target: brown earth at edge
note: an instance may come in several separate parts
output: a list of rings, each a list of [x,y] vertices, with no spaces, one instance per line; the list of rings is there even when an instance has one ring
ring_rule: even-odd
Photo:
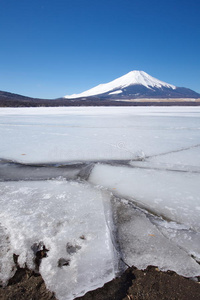
[[[200,300],[200,283],[190,280],[178,275],[175,273],[170,271],[166,272],[161,272],[155,267],[148,267],[146,270],[142,271],[134,267],[128,269],[119,277],[107,283],[103,287],[87,293],[84,297],[75,298],[78,300]],[[47,290],[41,276],[27,269],[18,269],[13,278],[11,279],[6,287],[0,287],[0,300],[56,300],[54,294]]]

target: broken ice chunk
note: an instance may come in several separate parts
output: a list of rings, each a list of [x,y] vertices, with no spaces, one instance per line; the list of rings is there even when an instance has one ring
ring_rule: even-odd
[[[143,212],[119,201],[114,201],[113,204],[116,227],[117,225],[118,238],[122,256],[125,263],[131,266],[133,265],[140,269],[144,269],[149,265],[158,266],[160,270],[166,271],[171,269],[181,275],[188,277],[199,276],[200,272],[200,266],[186,251],[182,249],[172,241],[164,236]]]
[[[111,190],[115,194],[133,201],[138,205],[147,209],[170,220],[180,223],[184,223],[193,229],[193,230],[200,231],[200,215],[196,207],[200,206],[200,190],[199,186],[200,178],[200,173],[186,173],[160,170],[123,167],[119,167],[100,164],[96,164],[92,171],[89,178],[89,182],[95,185],[103,186]]]
[[[59,181],[53,181],[0,182],[1,196],[0,201],[1,209],[0,216],[1,222],[7,229],[7,233],[9,237],[9,247],[12,253],[18,254],[18,263],[22,268],[26,263],[29,268],[36,268],[34,263],[36,254],[44,250],[43,248],[48,249],[48,254],[40,258],[39,270],[43,278],[48,289],[55,292],[56,296],[59,300],[65,300],[80,296],[92,289],[102,286],[108,281],[114,278],[116,270],[115,252],[113,247],[111,233],[109,227],[111,223],[109,220],[110,214],[107,210],[109,209],[110,194],[106,192],[94,188],[87,184],[83,184],[75,182]],[[4,273],[3,280],[7,280],[11,272],[10,255],[7,257],[0,257],[0,262],[4,259]],[[48,194],[48,198],[44,196]]]

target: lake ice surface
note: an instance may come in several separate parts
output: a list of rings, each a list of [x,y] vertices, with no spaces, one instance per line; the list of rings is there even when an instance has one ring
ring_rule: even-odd
[[[39,269],[48,288],[56,293],[58,300],[72,299],[90,290],[102,285],[116,276],[120,263],[120,257],[128,264],[143,268],[150,264],[156,265],[163,270],[172,270],[187,277],[200,276],[200,270],[200,225],[200,107],[85,107],[65,108],[54,108],[0,108],[0,115],[0,184],[1,188],[0,197],[1,206],[0,221],[0,257],[1,281],[5,283],[13,273],[13,253],[19,255],[18,262],[22,267],[26,263],[30,269],[34,269],[34,248],[40,250],[43,244],[49,250],[46,258],[42,259]]]
[[[192,147],[200,144],[200,109],[197,107],[182,107],[175,108],[171,107],[157,108],[148,107],[144,108],[130,107],[78,107],[72,108],[61,107],[57,108],[0,108],[0,134],[1,138],[0,151],[0,157],[21,162],[31,163],[60,162],[85,160],[126,159],[133,159],[141,155],[149,156],[181,149],[187,147]]]

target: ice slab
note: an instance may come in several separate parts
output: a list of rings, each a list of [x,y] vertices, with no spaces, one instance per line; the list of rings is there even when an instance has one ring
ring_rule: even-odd
[[[170,220],[187,225],[193,230],[200,231],[200,189],[199,185],[200,179],[200,174],[158,170],[126,167],[118,167],[100,164],[96,164],[90,175],[89,180],[92,184],[103,186],[113,191],[116,195],[130,199],[138,205]]]
[[[19,255],[18,260],[19,265],[22,267],[26,264],[29,268],[34,269],[34,253],[37,249],[41,250],[43,246],[48,249],[47,256],[43,258],[39,270],[43,278],[48,289],[56,293],[56,297],[60,300],[72,299],[100,286],[115,277],[116,267],[115,251],[113,247],[110,227],[112,224],[109,211],[110,207],[110,196],[107,192],[98,190],[87,184],[83,184],[76,182],[68,182],[64,180],[52,180],[48,181],[36,181],[0,182],[1,193],[0,202],[1,207],[0,218],[2,226],[6,228],[9,239],[9,247],[12,253]],[[12,274],[11,257],[3,255],[1,258],[2,271],[1,278],[4,283]]]
[[[113,202],[115,220],[117,228],[119,243],[123,259],[130,266],[134,265],[140,269],[144,269],[149,265],[158,266],[159,269],[165,271],[172,270],[183,276],[188,277],[199,276],[200,272],[200,265],[183,249],[172,240],[165,236],[159,229],[159,228],[152,223],[145,213],[138,209],[134,208],[126,201],[119,202],[119,200]],[[176,232],[180,231],[178,227],[176,227]],[[200,242],[198,239],[198,246],[200,246]],[[174,227],[174,233],[175,231],[175,225]]]
[[[151,107],[144,107],[140,108],[132,107],[76,107],[58,108],[0,108],[0,133],[1,137],[0,152],[0,158],[8,159],[21,162],[29,163],[78,161],[82,160],[129,159],[137,158],[138,154],[143,153],[147,156],[191,146],[199,144],[200,130],[199,120],[200,116],[200,108],[166,107],[161,108]]]
[[[168,222],[165,220],[160,219],[162,218],[150,218],[151,221],[158,229],[164,236],[174,243],[180,248],[190,255],[192,257],[199,263],[200,261],[200,232],[197,232],[190,229],[188,229],[188,227],[181,224],[178,224],[174,222]]]

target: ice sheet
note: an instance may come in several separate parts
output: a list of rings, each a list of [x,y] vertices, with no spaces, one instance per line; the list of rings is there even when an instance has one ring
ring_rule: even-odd
[[[200,108],[196,107],[185,108],[175,107],[168,108],[166,107],[161,108],[149,107],[142,108],[130,107],[84,107],[68,108],[57,108],[0,108],[0,134],[1,138],[0,151],[0,158],[7,159],[29,163],[61,162],[87,160],[124,159],[133,159],[142,153],[145,155],[154,155],[163,152],[170,151],[199,144],[200,136]]]
[[[0,182],[1,195],[0,200],[1,209],[0,218],[2,226],[7,229],[7,233],[9,238],[9,247],[14,254],[19,255],[18,260],[19,265],[23,267],[26,263],[29,268],[34,269],[35,267],[33,260],[34,256],[34,251],[42,249],[43,245],[49,250],[46,258],[43,258],[39,270],[47,286],[50,290],[55,292],[58,299],[63,300],[72,299],[100,286],[114,277],[116,270],[116,263],[110,230],[111,223],[109,217],[109,205],[110,197],[107,192],[94,189],[87,184],[82,184],[77,182],[57,181],[10,182]],[[12,275],[11,256],[0,256],[3,273],[0,278],[5,282]]]
[[[182,168],[184,171],[184,169],[190,171],[196,170],[196,171],[200,172],[200,143],[196,145],[195,146],[188,149],[184,149],[176,152],[169,153],[164,155],[160,155],[147,159],[148,162],[153,164],[154,163],[161,166],[164,165],[169,165],[167,166],[172,167],[175,165]]]

